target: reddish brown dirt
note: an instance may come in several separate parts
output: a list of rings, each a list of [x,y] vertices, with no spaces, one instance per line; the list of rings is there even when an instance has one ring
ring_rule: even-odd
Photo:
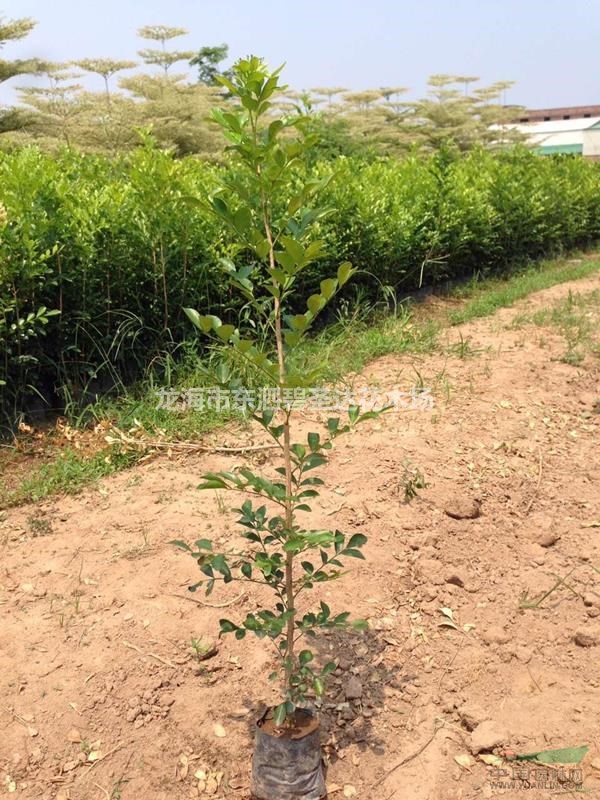
[[[599,364],[592,354],[576,367],[560,361],[565,344],[557,329],[506,328],[517,313],[544,307],[573,291],[589,292],[600,286],[596,278],[535,294],[519,307],[447,332],[451,344],[462,336],[481,352],[464,359],[452,353],[381,359],[363,372],[370,384],[410,386],[417,370],[436,395],[434,411],[393,413],[341,440],[333,453],[315,524],[367,533],[366,562],[353,562],[352,573],[319,593],[336,611],[348,609],[372,622],[368,634],[322,637],[319,656],[340,661],[321,714],[331,797],[408,800],[493,797],[545,798],[561,789],[495,789],[492,769],[476,758],[465,769],[454,759],[484,746],[495,751],[529,752],[585,744],[591,746],[582,766],[587,790],[600,791],[600,568],[598,472],[600,464]],[[221,608],[195,604],[185,587],[199,577],[194,561],[168,544],[171,539],[210,536],[223,546],[235,543],[234,518],[213,495],[195,490],[200,474],[245,460],[203,453],[157,459],[109,479],[79,495],[11,510],[0,517],[2,568],[0,584],[0,790],[19,798],[87,800],[185,800],[198,797],[247,798],[253,720],[277,697],[266,677],[274,666],[271,653],[259,640],[224,638],[217,653],[198,664],[188,646],[192,637],[214,642],[221,615],[236,619],[262,600],[253,590],[240,596],[240,584],[218,588],[208,600]],[[403,482],[406,458],[422,472],[430,485],[405,505]],[[553,587],[557,575],[569,578],[537,608],[518,609],[525,592],[531,598]],[[230,445],[251,439],[248,430],[212,437]],[[258,453],[248,460],[269,470],[272,454]],[[442,607],[452,609],[457,629],[443,625]],[[314,429],[317,415],[301,421],[302,430]],[[360,697],[346,702],[346,691]]]

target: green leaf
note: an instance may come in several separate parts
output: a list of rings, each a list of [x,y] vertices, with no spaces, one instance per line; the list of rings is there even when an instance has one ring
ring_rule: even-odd
[[[357,548],[361,547],[366,544],[368,540],[366,536],[362,534],[358,533],[353,535],[348,542],[347,545],[348,548]]]
[[[356,405],[351,405],[348,409],[348,416],[351,423],[355,423],[359,417],[360,411],[360,406]]]
[[[205,333],[207,333],[212,329],[212,324],[208,317],[200,315],[195,309],[189,308],[183,308],[184,311],[190,320],[194,325]]]
[[[205,319],[209,321],[211,326],[214,331],[222,325],[220,318],[215,315],[210,314],[205,316]]]
[[[227,488],[227,484],[222,480],[215,477],[206,480],[202,483],[197,486],[197,489],[201,490],[210,489],[220,489]]]
[[[329,418],[327,421],[327,427],[330,435],[334,435],[338,431],[339,425],[339,418]]]
[[[250,210],[247,206],[242,206],[236,210],[233,218],[234,224],[237,229],[240,233],[245,234],[252,226],[252,215]]]
[[[337,280],[330,278],[322,281],[320,283],[321,294],[328,300],[334,295],[337,288]]]
[[[303,332],[307,327],[310,323],[310,320],[306,314],[299,314],[288,318],[288,321],[291,327],[296,331]]]
[[[304,248],[300,243],[291,237],[287,236],[282,236],[281,240],[286,250],[296,265],[301,265],[304,260]]]
[[[315,476],[309,477],[301,481],[300,486],[313,485],[324,485],[324,481],[322,478]]]
[[[369,625],[367,621],[362,619],[355,620],[351,622],[351,627],[358,631],[364,631],[368,629]]]
[[[302,207],[303,199],[302,195],[298,195],[290,199],[289,203],[287,208],[288,214],[292,215],[296,214],[298,210]]]
[[[344,612],[339,614],[334,618],[333,623],[337,626],[345,626],[350,616],[350,612]]]
[[[231,369],[229,365],[221,361],[218,365],[215,371],[215,374],[220,384],[223,385],[229,383],[231,376]]]
[[[296,706],[292,701],[288,700],[286,700],[285,705],[287,714],[289,715],[293,714],[296,708]]]
[[[168,543],[178,548],[187,552],[192,552],[192,548],[185,542],[181,540],[172,540]]]
[[[215,556],[211,560],[211,565],[213,568],[224,576],[226,583],[228,578],[231,578],[231,574],[229,566],[224,555],[220,554]]]
[[[305,254],[305,262],[312,261],[321,256],[324,250],[324,246],[325,242],[322,240],[314,240],[306,247]],[[313,216],[314,220],[321,218],[323,215],[313,210]]]
[[[376,411],[369,411],[360,415],[356,422],[360,423],[369,419],[375,419],[380,416],[380,412]]]
[[[244,94],[240,96],[241,104],[247,109],[251,111],[256,112],[259,104],[258,101],[249,96]]]
[[[216,333],[219,338],[226,342],[228,341],[235,330],[234,326],[230,324],[223,324],[216,328]]]
[[[308,298],[307,302],[307,306],[311,313],[314,315],[318,314],[321,309],[323,308],[326,303],[326,299],[320,294],[313,294]]]
[[[210,201],[215,211],[218,215],[227,219],[231,219],[231,216],[229,208],[225,201],[219,196],[213,196]]]
[[[261,415],[259,420],[263,427],[267,428],[271,423],[274,417],[275,413],[273,409],[268,409],[263,411]]]
[[[254,248],[259,258],[264,259],[268,255],[269,249],[269,241],[265,238],[254,244]]]
[[[220,634],[224,634],[231,633],[237,630],[239,627],[229,620],[225,619],[219,619],[220,630]]]
[[[217,82],[221,84],[227,88],[230,94],[237,97],[238,92],[235,86],[230,79],[221,74],[217,74],[215,77]]]
[[[275,439],[278,439],[283,435],[284,431],[284,425],[277,425],[279,426],[274,426],[269,428],[269,430],[272,435]]]
[[[287,715],[286,703],[284,702],[275,707],[273,714],[273,719],[276,726],[281,726],[285,722]]]
[[[327,458],[320,453],[311,453],[305,460],[302,469],[303,472],[305,472],[320,466],[327,463]]]
[[[281,285],[285,285],[288,279],[286,273],[281,270],[277,268],[275,268],[270,271],[271,276],[275,279],[277,283]]]
[[[237,268],[233,262],[230,258],[220,258],[219,263],[224,271],[229,275],[233,275],[237,272]]]
[[[351,548],[349,548],[344,551],[344,555],[350,557],[352,557],[364,560],[366,558],[365,557],[361,551],[357,549]]]
[[[306,453],[306,449],[303,445],[299,443],[291,444],[291,452],[300,460],[304,459]]]
[[[303,666],[307,664],[313,660],[314,656],[312,652],[308,650],[302,650],[298,656],[299,663]]]
[[[234,343],[234,347],[243,354],[247,352],[254,345],[254,341],[249,339],[241,339]]]
[[[207,539],[200,539],[195,541],[196,548],[199,550],[203,550],[212,551],[213,547],[211,541]]]
[[[313,683],[314,690],[316,695],[320,697],[324,694],[325,690],[325,686],[323,681],[320,677],[315,677]]]
[[[338,267],[337,274],[338,282],[340,287],[344,285],[348,281],[351,276],[353,272],[352,265],[350,262],[344,262]]]
[[[287,345],[291,347],[295,347],[300,341],[302,337],[302,334],[296,331],[284,330],[284,338]]]
[[[541,751],[540,752],[527,754],[519,754],[509,757],[508,760],[527,761],[538,761],[542,763],[552,764],[559,763],[580,763],[585,756],[589,749],[588,745],[551,750]]]
[[[307,437],[308,445],[312,452],[318,451],[320,447],[320,438],[319,434],[314,432],[310,432]]]

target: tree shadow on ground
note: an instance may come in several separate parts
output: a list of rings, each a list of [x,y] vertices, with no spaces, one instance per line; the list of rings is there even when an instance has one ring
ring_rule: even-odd
[[[402,693],[407,684],[417,676],[405,674],[401,668],[391,668],[386,664],[385,651],[389,646],[382,631],[369,630],[361,634],[351,631],[333,631],[328,635],[320,637],[311,644],[317,659],[323,664],[334,660],[339,666],[330,679],[319,710],[325,748],[331,764],[344,755],[344,750],[354,745],[362,752],[369,750],[378,755],[385,755],[385,744],[380,725],[381,717],[390,701],[390,689],[394,694]]]
[[[320,717],[322,743],[328,764],[332,765],[345,757],[345,751],[354,746],[361,752],[369,751],[379,756],[387,754],[381,721],[382,715],[403,714],[395,707],[402,701],[412,703],[404,694],[406,689],[418,676],[404,669],[401,664],[389,665],[390,658],[385,658],[385,650],[390,656],[390,640],[385,631],[369,630],[361,634],[351,630],[323,631],[318,637],[303,644],[315,653],[315,664],[321,667],[332,661],[339,665],[327,681],[325,696],[315,702],[314,698],[308,705],[316,710]],[[239,698],[242,703],[253,710],[245,720],[249,742],[253,742],[257,721],[267,709],[258,705],[250,693]],[[385,727],[389,739],[389,725]]]

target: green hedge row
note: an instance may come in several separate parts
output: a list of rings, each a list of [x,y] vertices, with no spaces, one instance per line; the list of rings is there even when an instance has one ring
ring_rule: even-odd
[[[228,235],[201,202],[216,185],[220,168],[192,158],[178,160],[149,146],[117,160],[66,152],[56,158],[31,148],[0,156],[0,408],[6,420],[42,402],[54,407],[82,399],[86,390],[101,391],[132,381],[193,333],[181,309],[185,304],[234,316],[240,303],[223,285],[217,257],[229,251]],[[334,169],[338,178],[328,186],[325,202],[336,210],[322,226],[329,256],[306,273],[305,284],[315,284],[345,258],[361,268],[363,291],[377,296],[383,283],[404,292],[445,279],[498,270],[509,262],[590,243],[600,238],[600,165],[572,157],[540,158],[521,148],[502,153],[476,152],[456,159],[443,152],[428,159],[382,160],[371,164],[346,158],[315,167],[322,175]]]

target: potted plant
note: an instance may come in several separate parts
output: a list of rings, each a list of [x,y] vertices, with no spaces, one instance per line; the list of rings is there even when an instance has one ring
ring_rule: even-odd
[[[268,585],[274,596],[273,606],[248,615],[238,622],[220,619],[220,633],[243,639],[249,632],[274,644],[281,668],[269,677],[282,680],[281,702],[257,722],[251,793],[260,800],[318,800],[326,795],[320,750],[318,717],[308,706],[310,697],[323,695],[326,678],[337,666],[332,662],[316,667],[313,652],[299,643],[325,629],[366,628],[364,620],[350,620],[350,612],[333,613],[323,600],[316,610],[303,610],[303,595],[318,585],[341,577],[345,558],[363,558],[361,549],[367,540],[362,533],[347,538],[341,531],[309,528],[304,521],[323,481],[313,472],[325,464],[334,440],[358,423],[382,413],[349,406],[346,420],[330,417],[321,433],[311,431],[303,442],[292,441],[293,398],[313,387],[318,375],[295,366],[292,355],[323,308],[355,272],[348,262],[340,264],[336,276],[321,280],[319,292],[308,297],[304,313],[288,313],[290,299],[302,271],[323,253],[323,242],[317,237],[318,223],[330,210],[316,206],[315,197],[331,178],[314,178],[307,174],[307,154],[314,141],[301,114],[277,117],[273,112],[273,98],[285,88],[279,82],[281,68],[271,73],[261,59],[252,57],[236,62],[230,78],[220,78],[234,102],[226,109],[212,112],[227,138],[234,162],[210,202],[211,207],[235,234],[237,263],[224,257],[220,262],[231,285],[240,291],[255,314],[249,334],[215,316],[187,308],[186,313],[195,326],[253,368],[276,395],[276,408],[255,403],[249,412],[275,442],[283,460],[274,477],[261,476],[246,468],[206,474],[199,488],[235,491],[258,499],[246,499],[237,510],[244,546],[226,553],[215,553],[211,541],[200,538],[193,547],[181,541],[174,543],[196,558],[204,577],[190,589],[202,586],[209,594],[216,582],[246,581]],[[231,369],[224,365],[217,371],[222,385],[228,385]]]

